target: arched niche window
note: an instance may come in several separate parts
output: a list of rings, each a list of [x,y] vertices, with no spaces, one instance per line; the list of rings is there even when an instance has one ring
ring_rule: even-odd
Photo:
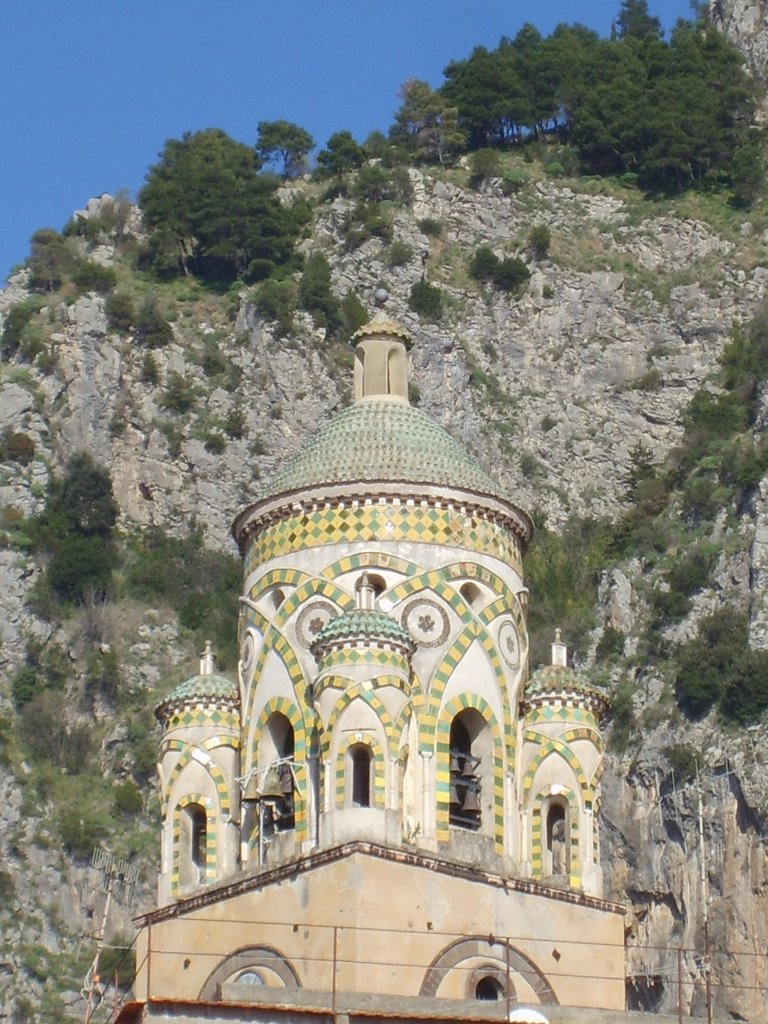
[[[479,1001],[499,1001],[503,995],[503,988],[497,979],[491,976],[487,976],[480,979],[475,986],[475,998]]]
[[[508,990],[514,997],[514,987],[508,974],[498,962],[480,964],[468,974],[466,985],[466,998],[486,1002],[495,1002],[506,998]]]
[[[261,786],[265,831],[287,831],[295,828],[295,781],[293,764],[294,756],[294,731],[288,717],[275,711],[269,718],[260,743],[259,762],[261,769]]]
[[[467,605],[474,610],[479,609],[483,603],[483,593],[480,587],[476,584],[472,582],[465,582],[460,588],[459,593]]]
[[[382,576],[373,573],[365,572],[357,579],[355,586],[359,607],[366,609],[374,609],[379,598],[383,594],[386,589],[386,582]]]
[[[452,721],[450,733],[450,792],[449,821],[451,825],[477,831],[483,824],[484,790],[486,804],[492,792],[492,783],[490,773],[492,762],[492,739],[488,725],[477,710],[468,709],[458,714]]]
[[[568,828],[568,811],[564,802],[558,800],[549,803],[546,809],[545,828],[545,857],[544,874],[551,876],[570,876],[570,856]]]
[[[207,849],[208,841],[208,825],[206,811],[200,804],[189,804],[182,810],[180,824],[179,877],[181,885],[192,885],[203,884],[206,880]]]
[[[349,788],[351,807],[366,808],[371,806],[373,763],[373,753],[370,747],[362,743],[349,747]]]
[[[273,611],[277,611],[285,600],[285,594],[283,590],[278,587],[276,587],[269,592],[269,601]]]

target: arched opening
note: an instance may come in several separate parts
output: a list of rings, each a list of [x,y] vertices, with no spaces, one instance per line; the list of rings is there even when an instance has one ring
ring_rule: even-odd
[[[562,876],[566,877],[570,875],[570,856],[568,832],[568,818],[567,809],[564,803],[558,800],[550,803],[546,811],[545,830],[545,845],[546,853],[545,874],[552,876]]]
[[[386,582],[382,576],[378,574],[365,571],[358,579],[355,588],[358,595],[362,591],[366,591],[371,594],[374,604],[386,589]],[[362,607],[366,607],[365,602]]]
[[[357,744],[349,750],[351,783],[351,803],[353,807],[366,808],[371,807],[373,756],[371,748],[364,744]]]
[[[449,746],[450,766],[450,789],[449,824],[474,831],[480,830],[483,821],[483,805],[491,798],[492,790],[490,772],[492,761],[492,742],[488,726],[480,714],[475,709],[468,709],[455,716],[451,725]]]
[[[261,798],[263,805],[262,811],[265,833],[276,831],[287,831],[295,828],[295,780],[293,766],[295,740],[293,728],[287,716],[275,711],[268,720],[259,746],[259,762],[261,766]]]
[[[497,1001],[501,999],[503,995],[503,988],[496,978],[491,976],[487,976],[480,979],[475,986],[475,998],[479,1001]]]
[[[186,886],[203,884],[206,880],[208,836],[208,822],[205,808],[199,804],[191,803],[181,810],[179,837],[179,881],[182,886]]]
[[[277,587],[269,592],[269,598],[273,611],[277,611],[285,600],[285,594],[283,590]]]
[[[479,586],[472,582],[466,582],[460,588],[459,592],[465,603],[475,611],[483,604],[483,592]]]

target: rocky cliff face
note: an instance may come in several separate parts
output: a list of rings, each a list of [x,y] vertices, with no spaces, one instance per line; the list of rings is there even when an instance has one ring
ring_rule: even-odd
[[[630,192],[588,184],[582,192],[544,178],[509,197],[493,182],[479,193],[466,187],[462,172],[434,175],[411,171],[415,202],[394,215],[395,238],[412,250],[406,265],[392,267],[378,238],[350,252],[339,229],[350,204],[343,197],[319,208],[307,250],[322,249],[332,266],[334,288],[340,296],[353,288],[371,309],[374,290],[384,281],[390,293],[388,311],[414,335],[413,369],[422,407],[471,448],[518,502],[561,524],[571,513],[614,517],[623,505],[632,450],[641,440],[660,463],[682,435],[681,412],[714,368],[735,323],[746,321],[766,297],[765,239],[756,220],[704,204],[648,205]],[[0,382],[0,427],[25,434],[35,443],[35,460],[2,464],[0,505],[4,526],[41,510],[48,481],[74,451],[87,450],[111,471],[124,534],[158,525],[182,535],[195,520],[211,546],[232,552],[228,524],[285,457],[347,398],[348,374],[309,317],[299,313],[295,335],[281,340],[245,294],[224,301],[189,283],[175,287],[174,342],[154,352],[152,381],[135,337],[109,331],[103,298],[93,294],[49,305],[49,359],[3,364]],[[608,896],[626,901],[632,1004],[675,1012],[678,996],[678,946],[683,1005],[700,1013],[703,999],[703,908],[695,786],[673,773],[664,750],[683,739],[703,753],[705,870],[716,1004],[736,1019],[768,1020],[762,1001],[766,918],[765,795],[760,776],[765,727],[724,734],[712,719],[686,725],[663,698],[664,680],[632,657],[647,609],[642,564],[637,560],[603,577],[592,650],[608,625],[623,632],[626,662],[613,673],[631,679],[640,731],[627,752],[610,754],[603,791],[603,847]],[[0,757],[0,859],[11,882],[10,912],[1,910],[0,1001],[15,1020],[43,1005],[41,1020],[54,1019],[50,981],[39,966],[74,936],[90,930],[101,903],[83,866],[65,858],[46,823],[53,806],[25,806],[24,763]],[[692,638],[699,618],[726,600],[750,611],[754,645],[765,646],[768,626],[765,586],[768,495],[765,484],[727,536],[709,589],[697,595],[690,615],[671,632]],[[31,637],[67,651],[73,694],[83,682],[83,615],[55,627],[32,611],[28,599],[41,567],[8,533],[0,553],[1,669],[6,681],[21,664]],[[168,609],[130,606],[102,611],[103,642],[119,650],[125,688],[137,707],[167,669],[195,653]],[[477,286],[466,275],[467,258],[481,244],[526,256],[532,275],[528,289],[517,300]],[[109,708],[98,705],[104,772],[117,783],[130,772],[123,744],[128,724],[111,723]],[[421,272],[424,253],[429,281],[443,288],[448,312],[438,325],[420,321],[408,306],[408,292]],[[195,395],[191,410],[170,411],[163,396],[171,374],[182,374]],[[553,233],[549,256],[535,261],[524,250],[530,227],[544,224]],[[236,409],[242,414],[239,434],[214,447],[209,434]],[[1,315],[28,295],[23,271],[0,296]],[[218,375],[207,374],[201,354],[214,341],[224,362]],[[15,722],[7,681],[0,684],[0,719]],[[98,260],[120,266],[120,257],[109,240],[100,240]],[[73,982],[60,981],[65,1011],[80,1006]],[[110,931],[127,933],[129,912],[122,911]],[[299,183],[286,190],[285,201],[311,185]],[[152,899],[149,872],[140,898]]]
[[[744,55],[748,65],[758,81],[764,88],[768,83],[768,4],[763,0],[709,0],[709,12],[713,22]]]

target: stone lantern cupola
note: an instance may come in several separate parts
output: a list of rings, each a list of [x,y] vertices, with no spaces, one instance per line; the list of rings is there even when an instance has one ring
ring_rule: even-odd
[[[412,344],[410,336],[403,328],[388,319],[381,309],[369,323],[360,328],[349,341],[355,345],[354,370],[354,394],[356,402],[371,399],[378,401],[386,400],[408,404],[408,351]]]

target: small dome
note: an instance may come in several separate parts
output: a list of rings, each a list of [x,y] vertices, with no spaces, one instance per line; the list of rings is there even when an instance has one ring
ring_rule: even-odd
[[[410,651],[415,650],[415,644],[409,633],[395,620],[383,612],[371,609],[358,609],[334,617],[321,628],[312,644],[313,654],[317,649],[330,645],[361,640],[392,642],[405,647]]]
[[[239,694],[237,684],[225,677],[217,674],[204,674],[191,677],[174,688],[164,699],[162,703],[196,702],[200,700],[220,699],[229,700],[239,700]]]
[[[590,683],[588,679],[570,667],[559,664],[551,664],[534,671],[526,685],[524,695],[524,703],[527,709],[549,703],[556,699],[562,702],[569,700],[587,704],[597,713],[602,713],[608,704],[604,694]]]
[[[536,670],[531,676],[526,686],[526,693],[543,692],[560,689],[564,687],[576,690],[591,690],[592,686],[587,679],[571,667],[554,664],[550,664]]]
[[[214,654],[208,641],[201,656],[199,673],[189,678],[177,686],[156,705],[155,714],[162,721],[171,710],[181,706],[220,703],[230,707],[237,706],[240,700],[238,687],[235,682],[214,672]]]

